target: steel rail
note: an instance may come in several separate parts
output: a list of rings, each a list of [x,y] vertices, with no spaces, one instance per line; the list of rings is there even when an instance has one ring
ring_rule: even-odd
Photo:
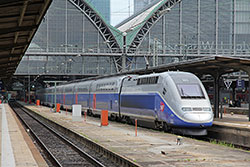
[[[72,148],[72,149],[78,153],[79,153],[80,156],[85,158],[89,162],[95,166],[100,167],[105,167],[105,165],[100,162],[93,157],[87,153],[85,152],[73,143],[57,132],[44,123],[42,122],[32,115],[20,105],[16,103],[14,105],[19,108],[24,112],[30,116],[31,118],[35,120],[51,132],[59,138],[66,144]],[[48,149],[46,146],[39,138],[32,129],[32,127],[28,127],[30,126],[16,113],[21,120],[25,123],[25,127],[27,124],[27,126],[30,130],[33,135],[34,133],[35,138],[38,139],[38,142],[41,143],[43,148],[48,152],[49,158],[53,158],[52,162],[57,166],[62,166],[58,160],[53,155]]]

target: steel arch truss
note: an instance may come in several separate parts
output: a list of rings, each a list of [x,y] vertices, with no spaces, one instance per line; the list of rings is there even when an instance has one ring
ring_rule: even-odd
[[[97,13],[88,3],[83,0],[67,0],[83,12],[85,15],[94,25],[99,31],[102,36],[106,42],[106,43],[111,50],[112,53],[121,52],[120,47],[115,37],[111,31],[109,27]]]
[[[136,35],[133,41],[129,47],[128,49],[128,53],[134,53],[136,50],[140,45],[145,37],[153,26],[165,13],[169,8],[169,10],[173,7],[178,3],[182,1],[180,0],[168,0],[168,1],[159,7],[151,16],[148,20],[145,21],[145,23],[140,29]]]

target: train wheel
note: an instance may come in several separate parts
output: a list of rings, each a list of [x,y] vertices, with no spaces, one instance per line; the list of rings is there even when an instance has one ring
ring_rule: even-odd
[[[110,118],[111,121],[115,121],[117,116],[116,114],[112,114],[111,113]]]
[[[125,121],[123,114],[121,117],[117,116],[116,119],[117,123],[118,122],[126,123],[126,119]]]
[[[163,128],[164,132],[170,132],[171,130],[171,129],[167,124],[165,121],[163,124]]]
[[[87,114],[88,116],[92,116],[93,114],[91,109],[87,109]]]
[[[133,121],[129,118],[131,117],[126,116],[126,123],[130,125],[134,124],[133,123]]]
[[[155,126],[155,129],[162,129],[162,122],[161,122],[156,119],[154,122]]]

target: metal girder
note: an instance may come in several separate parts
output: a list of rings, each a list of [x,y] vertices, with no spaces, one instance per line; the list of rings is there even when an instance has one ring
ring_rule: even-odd
[[[5,54],[7,55],[2,55],[0,56],[0,60],[3,59],[12,57],[13,58],[20,57],[22,55],[20,54]]]
[[[0,38],[0,42],[5,42],[7,40],[11,40],[15,38],[14,36],[9,36],[7,37],[2,37]],[[28,37],[29,37],[29,35],[20,35],[18,36],[20,40],[21,38],[25,39]]]
[[[0,47],[0,51],[3,51],[18,47],[23,47],[27,45],[27,42],[24,42],[20,43],[11,44],[1,45]]]
[[[10,67],[12,68],[8,68],[7,70],[0,70],[0,74],[3,73],[7,72],[10,73],[14,71],[15,73],[15,68],[14,67]]]
[[[0,67],[4,67],[2,66],[6,67],[5,66],[8,68],[12,67],[12,65],[14,65],[20,61],[21,60],[10,60],[6,61],[1,61],[0,63]]]
[[[93,24],[98,30],[105,41],[107,41],[106,43],[108,47],[111,51],[111,53],[120,53],[121,51],[121,49],[114,35],[111,31],[110,29],[102,19],[96,12],[96,11],[91,8],[85,1],[81,0],[67,0],[71,3],[84,13],[85,15]],[[116,69],[117,72],[119,72],[121,68],[121,64],[120,57],[114,57],[113,59]]]
[[[109,42],[106,42],[107,46],[111,49],[111,52],[120,52],[120,47],[115,37],[112,33],[110,29],[102,19],[96,12],[96,11],[89,6],[85,1],[81,0],[67,0],[83,12],[85,15],[94,25],[99,31],[102,36],[104,40]]]
[[[14,6],[14,7],[18,4],[22,3],[22,2],[26,0],[19,0],[18,2],[15,0],[6,0],[4,1],[0,1],[0,7],[5,7]]]
[[[134,53],[136,50],[141,44],[143,40],[155,23],[160,20],[160,18],[165,14],[161,14],[166,12],[163,12],[167,10],[167,9],[171,9],[173,7],[178,3],[182,1],[180,0],[168,0],[167,2],[158,8],[159,9],[155,11],[147,21],[145,21],[144,25],[142,27],[138,32],[133,41],[129,47],[128,49],[128,53]]]
[[[30,31],[38,27],[37,25],[32,25],[34,26],[22,26],[10,28],[4,28],[0,29],[0,35],[6,35],[6,34],[18,32],[23,31]]]
[[[44,16],[47,9],[52,1],[53,0],[5,0],[0,2],[0,10],[1,8],[0,16],[0,44],[0,56],[1,62],[0,60],[1,73],[0,78],[4,78],[8,79],[14,72],[21,59],[30,43],[33,36]]]
[[[19,14],[20,15],[14,14],[12,15],[0,16],[0,19],[5,19],[18,17],[21,15]],[[25,16],[26,17],[31,16],[35,16],[39,14],[36,12],[31,12],[29,13],[25,13],[24,17]]]
[[[28,1],[27,0],[23,2],[23,6],[21,11],[20,16],[18,20],[18,26],[19,28],[22,24],[24,17],[24,15],[26,11],[28,5]],[[17,32],[15,32],[14,42],[12,43],[16,44],[17,42],[17,40],[19,35],[19,31]],[[12,48],[11,53],[12,54],[14,52],[15,48]]]

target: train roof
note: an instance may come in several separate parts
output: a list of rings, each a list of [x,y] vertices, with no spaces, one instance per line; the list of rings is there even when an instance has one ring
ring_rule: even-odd
[[[72,83],[73,84],[82,82],[86,81],[90,81],[102,79],[112,78],[119,77],[117,78],[122,78],[128,76],[136,76],[136,74],[111,74],[113,75],[108,75],[93,77],[88,78],[84,79],[76,80],[68,82],[64,84],[61,85],[67,85]]]
[[[150,77],[154,76],[167,75],[174,75],[179,74],[183,75],[184,74],[189,75],[193,75],[193,74],[189,72],[177,71],[165,71],[167,72],[154,73],[142,75],[137,75],[135,76],[142,77]]]

